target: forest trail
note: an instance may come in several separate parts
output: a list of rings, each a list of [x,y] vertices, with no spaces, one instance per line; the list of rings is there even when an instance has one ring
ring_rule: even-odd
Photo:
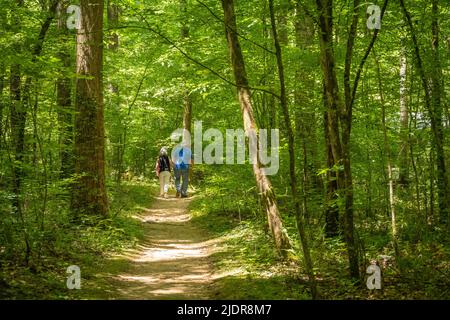
[[[205,232],[192,224],[188,208],[191,198],[180,199],[170,197],[166,199],[156,198],[151,207],[143,211],[137,218],[145,223],[145,238],[137,247],[122,254],[119,258],[129,260],[126,270],[115,276],[113,280],[117,299],[208,299],[212,280],[212,269],[209,259],[213,245],[209,240]]]

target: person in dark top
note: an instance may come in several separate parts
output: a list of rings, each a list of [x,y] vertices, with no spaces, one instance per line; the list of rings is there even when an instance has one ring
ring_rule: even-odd
[[[169,183],[171,174],[171,164],[168,155],[167,149],[164,146],[160,151],[159,156],[156,163],[156,173],[159,178],[160,184],[160,192],[159,196],[162,197],[167,198],[168,196]]]

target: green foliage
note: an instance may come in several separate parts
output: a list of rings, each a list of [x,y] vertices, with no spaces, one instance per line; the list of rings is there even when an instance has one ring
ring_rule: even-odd
[[[70,221],[71,217],[67,210],[59,211],[51,210],[44,223],[44,229],[40,231],[31,229],[32,221],[29,221],[30,227],[29,237],[32,245],[32,253],[28,267],[18,265],[22,260],[18,255],[22,255],[23,249],[22,241],[17,237],[15,243],[9,243],[0,256],[0,263],[2,267],[0,274],[0,287],[2,287],[0,298],[17,299],[70,299],[88,297],[102,291],[112,290],[109,283],[98,274],[106,267],[113,269],[119,267],[107,261],[113,254],[117,254],[128,248],[132,247],[143,238],[143,226],[132,215],[140,212],[143,207],[147,207],[151,202],[154,185],[145,183],[128,183],[115,190],[111,187],[111,213],[108,219],[95,219],[91,216],[81,217],[81,223],[74,223]],[[81,268],[83,290],[67,290],[66,285],[67,274],[66,270],[69,265],[77,265]],[[11,226],[3,220],[2,227],[17,228],[17,222]]]

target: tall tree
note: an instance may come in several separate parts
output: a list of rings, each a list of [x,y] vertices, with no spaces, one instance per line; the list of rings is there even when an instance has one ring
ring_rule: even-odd
[[[113,166],[115,170],[115,177],[116,183],[120,184],[124,170],[124,164],[125,142],[127,134],[127,130],[126,126],[119,122],[119,130],[113,130],[119,132],[115,135],[113,134],[111,129],[110,138],[114,143],[113,152]],[[119,42],[119,34],[116,32],[119,25],[119,19],[120,11],[118,6],[111,0],[109,0],[107,6],[108,28],[111,30],[108,39],[108,50],[114,55],[118,52],[120,43]],[[111,95],[111,102],[114,109],[119,113],[120,107],[120,91],[119,84],[110,80],[108,84],[108,88]]]
[[[319,171],[320,165],[318,154],[318,141],[316,133],[316,126],[317,118],[315,114],[314,105],[310,102],[314,100],[315,75],[312,69],[307,69],[298,67],[295,73],[298,87],[294,93],[294,97],[296,105],[295,115],[296,131],[296,136],[301,143],[304,154],[303,156],[305,164],[303,169],[305,178],[304,184],[306,194],[308,194],[308,188],[311,187],[317,192],[321,192],[322,186],[322,181],[320,177],[317,173]],[[295,10],[295,34],[296,46],[300,51],[307,56],[307,52],[312,49],[314,42],[314,37],[315,29],[312,19],[306,13],[298,1]]]
[[[290,181],[291,189],[295,210],[295,215],[297,223],[297,227],[300,239],[307,272],[309,279],[311,292],[314,299],[317,298],[317,290],[310,250],[308,243],[308,239],[306,235],[304,221],[304,215],[306,211],[306,206],[303,206],[303,213],[300,204],[300,200],[298,190],[296,171],[296,165],[294,133],[290,118],[288,102],[286,90],[284,71],[284,67],[281,48],[279,40],[274,9],[273,0],[269,0],[269,7],[272,32],[276,53],[276,57],[278,69],[278,74],[280,85],[280,103],[284,117],[286,129],[288,137],[289,163]]]
[[[409,117],[408,102],[407,79],[407,62],[404,42],[402,39],[402,46],[400,56],[400,134],[401,138],[399,171],[399,184],[403,186],[407,185],[409,178],[408,161],[409,139]]]
[[[12,185],[12,189],[14,196],[12,200],[13,210],[21,216],[22,214],[22,208],[20,198],[22,178],[22,164],[24,144],[24,136],[26,113],[22,105],[22,94],[21,85],[22,81],[21,72],[21,64],[15,63],[10,66],[10,81],[9,85],[10,93],[10,124],[12,140],[15,149],[14,156]],[[17,12],[14,19],[13,28],[19,32],[20,26],[20,17]],[[23,52],[20,44],[16,43],[14,46],[17,53]],[[21,7],[24,5],[23,0],[16,0],[16,7]]]
[[[344,83],[346,95],[343,102],[341,97],[337,77],[335,57],[333,50],[333,0],[316,0],[317,10],[319,14],[321,61],[322,70],[324,75],[324,94],[326,110],[326,126],[327,140],[329,143],[329,151],[326,156],[332,157],[328,162],[334,166],[332,170],[336,170],[338,190],[342,190],[345,200],[344,211],[344,232],[346,241],[350,267],[350,273],[352,277],[359,278],[358,256],[356,252],[353,230],[353,194],[350,165],[349,142],[351,123],[350,113],[345,108],[350,99],[348,90],[349,86],[349,75],[351,59],[358,17],[357,12],[353,12],[353,18],[347,45],[347,51]],[[355,11],[359,4],[359,1],[355,0],[354,5]],[[343,172],[335,167],[341,165],[344,167]]]
[[[387,159],[388,188],[389,198],[389,203],[391,218],[391,229],[392,241],[395,254],[397,261],[399,257],[398,238],[397,223],[395,195],[394,192],[394,182],[393,173],[392,156],[390,144],[388,137],[388,132],[386,122],[386,106],[384,96],[384,92],[382,87],[382,83],[379,59],[375,53],[375,58],[377,70],[378,86],[380,98],[381,106],[381,120],[383,135],[383,142],[385,155]]]
[[[443,224],[449,221],[449,202],[450,194],[447,171],[445,160],[444,140],[442,115],[443,113],[443,107],[441,102],[442,94],[442,68],[440,60],[439,45],[439,22],[438,24],[439,11],[438,0],[432,0],[432,24],[431,29],[432,37],[431,46],[432,58],[430,71],[427,71],[422,58],[420,46],[416,35],[410,12],[406,8],[404,0],[399,0],[401,9],[409,29],[413,44],[416,67],[420,78],[425,97],[425,105],[430,117],[433,140],[436,156],[435,158],[437,170],[438,201],[440,213],[440,220]]]
[[[2,63],[0,63],[0,150],[2,149],[3,139],[3,112],[5,105],[4,101],[3,92],[5,87],[6,71],[5,65]]]
[[[75,216],[79,214],[97,214],[101,216],[107,215],[108,209],[108,204],[105,183],[105,152],[103,90],[102,70],[103,64],[103,20],[104,0],[80,0],[81,21],[77,36],[77,45],[76,68],[77,75],[76,84],[76,95],[75,106],[76,110],[75,125],[75,168],[76,180],[74,184],[73,196],[71,205]]]
[[[327,156],[332,158],[328,160],[329,164],[333,164],[333,170],[337,170],[337,189],[344,198],[342,209],[343,213],[344,231],[348,254],[350,270],[350,275],[354,278],[359,278],[359,259],[354,234],[353,209],[353,182],[351,166],[350,139],[351,135],[353,107],[362,71],[366,61],[372,50],[380,29],[376,29],[355,74],[355,80],[351,82],[352,61],[361,7],[359,0],[353,0],[352,16],[347,38],[343,79],[343,94],[341,94],[337,77],[336,59],[333,51],[334,45],[333,37],[334,33],[333,22],[333,0],[316,0],[316,7],[319,18],[320,36],[321,63],[324,80],[324,94],[326,113],[326,135],[329,146]],[[385,0],[383,6],[380,19],[382,19],[389,0]],[[339,170],[341,165],[344,170]]]
[[[243,56],[237,33],[237,28],[234,4],[234,0],[222,0],[222,5],[224,13],[224,19],[226,35],[231,62],[236,83],[237,91],[242,113],[244,129],[248,136],[256,133],[257,127],[254,117],[250,90]],[[258,188],[261,194],[262,201],[266,210],[269,226],[274,238],[276,246],[280,253],[285,254],[285,250],[290,249],[291,245],[287,234],[283,227],[281,216],[279,212],[273,188],[270,179],[262,172],[261,164],[258,157],[253,162],[253,170]],[[258,136],[256,135],[258,141]]]

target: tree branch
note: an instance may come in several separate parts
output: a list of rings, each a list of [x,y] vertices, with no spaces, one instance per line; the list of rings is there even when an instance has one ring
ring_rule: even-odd
[[[195,0],[204,7],[219,21],[226,26],[227,29],[234,33],[241,38],[264,50],[274,55],[276,54],[275,52],[259,44],[254,41],[247,38],[241,34],[236,30],[232,29],[230,26],[225,24],[224,20],[220,18],[217,14],[213,12],[211,8],[209,8],[206,4],[199,0]]]

